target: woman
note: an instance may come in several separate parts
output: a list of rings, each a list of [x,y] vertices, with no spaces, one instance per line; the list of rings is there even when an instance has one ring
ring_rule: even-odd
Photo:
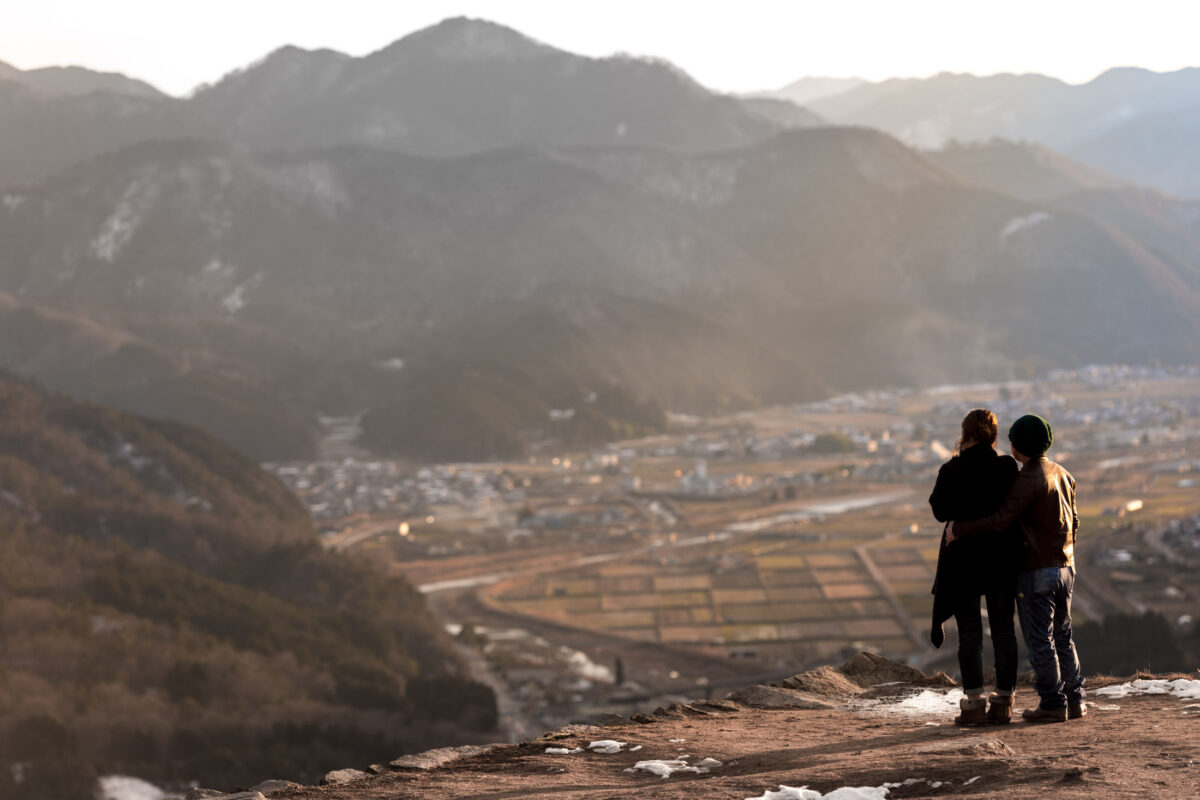
[[[948,545],[943,535],[934,587],[932,643],[939,648],[944,638],[942,624],[954,615],[959,634],[958,657],[965,697],[961,702],[961,714],[954,721],[962,725],[1005,724],[1010,723],[1017,669],[1017,647],[1014,623],[1016,576],[1021,563],[1023,540],[1018,530],[1010,529],[997,534],[957,540]],[[996,416],[988,409],[974,409],[965,416],[954,456],[941,467],[929,501],[937,521],[970,520],[990,515],[999,507],[1019,469],[1013,457],[998,455],[995,450],[998,428]],[[983,695],[981,595],[986,599],[996,669],[996,690],[989,707]]]

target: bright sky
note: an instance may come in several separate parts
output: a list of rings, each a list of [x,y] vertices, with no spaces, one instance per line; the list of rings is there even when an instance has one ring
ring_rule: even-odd
[[[179,95],[256,60],[285,43],[363,55],[444,18],[461,15],[492,19],[562,49],[593,56],[623,52],[667,58],[708,86],[727,92],[777,88],[803,76],[918,77],[945,71],[976,73],[1037,72],[1083,83],[1111,66],[1139,66],[1164,71],[1200,64],[1195,35],[1200,28],[1200,3],[1195,0],[894,0],[740,0],[736,2],[660,0],[320,0],[201,0],[192,3],[161,0],[7,0],[0,12],[0,59],[21,68],[70,63],[141,78]]]

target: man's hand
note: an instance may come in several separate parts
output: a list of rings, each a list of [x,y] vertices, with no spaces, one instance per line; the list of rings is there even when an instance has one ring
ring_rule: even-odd
[[[952,521],[948,523],[945,533],[945,539],[947,544],[952,543],[956,538],[953,531],[954,522]]]

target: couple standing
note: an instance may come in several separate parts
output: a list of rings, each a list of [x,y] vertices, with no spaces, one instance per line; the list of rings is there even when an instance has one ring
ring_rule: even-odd
[[[1038,708],[1025,710],[1021,717],[1030,722],[1059,722],[1082,717],[1086,712],[1080,663],[1072,640],[1070,607],[1075,578],[1074,546],[1078,524],[1075,502],[1075,479],[1064,469],[1044,456],[1054,439],[1049,423],[1035,415],[1022,416],[1008,429],[1012,458],[995,453],[999,423],[988,409],[975,409],[966,415],[954,457],[941,467],[930,501],[935,518],[947,523],[935,573],[932,641],[939,648],[944,638],[942,624],[953,615],[959,630],[958,656],[965,696],[956,723],[964,725],[1007,724],[1011,718],[1017,674],[1017,644],[1013,619],[1016,606],[1040,698]],[[985,598],[995,659],[996,691],[987,702],[983,695],[981,596]]]

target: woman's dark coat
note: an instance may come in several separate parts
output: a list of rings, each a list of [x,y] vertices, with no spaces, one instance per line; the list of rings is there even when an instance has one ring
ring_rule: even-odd
[[[1001,532],[960,539],[947,546],[942,540],[932,592],[934,596],[931,639],[936,648],[944,641],[943,623],[952,616],[958,600],[967,595],[979,596],[998,589],[1013,590],[1023,555],[1023,538],[1018,530],[1010,529]],[[989,444],[976,444],[959,453],[941,467],[929,501],[935,517],[940,522],[976,519],[990,515],[1000,506],[1019,469],[1013,457],[999,455]]]

